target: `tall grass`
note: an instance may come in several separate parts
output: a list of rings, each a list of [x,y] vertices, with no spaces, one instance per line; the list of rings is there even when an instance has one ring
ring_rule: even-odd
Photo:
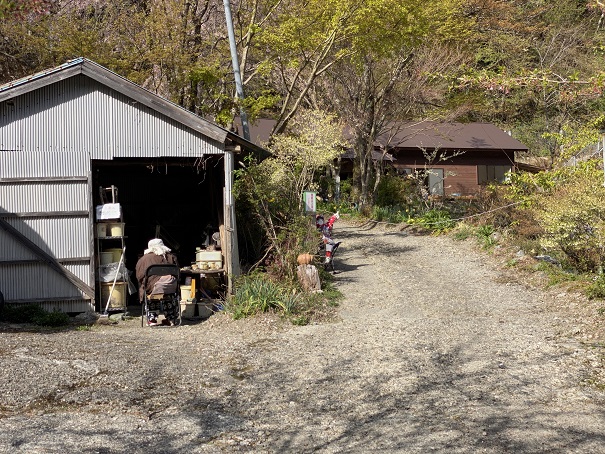
[[[301,296],[293,291],[291,289],[272,280],[265,274],[258,272],[240,277],[235,283],[235,292],[228,300],[226,304],[226,310],[231,314],[234,319],[239,319],[260,313],[276,310],[286,315],[290,315],[296,312],[297,307],[300,302]]]

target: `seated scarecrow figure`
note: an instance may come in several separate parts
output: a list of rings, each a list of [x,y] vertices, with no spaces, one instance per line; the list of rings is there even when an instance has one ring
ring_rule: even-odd
[[[325,246],[325,259],[324,263],[326,264],[330,263],[333,249],[336,243],[332,236],[332,231],[335,221],[339,219],[339,212],[337,212],[329,218],[326,223],[322,215],[316,215],[316,226],[322,235],[322,241]]]
[[[158,295],[175,293],[178,285],[174,276],[151,276],[145,281],[147,270],[151,265],[162,264],[171,264],[179,266],[176,256],[172,253],[170,248],[166,247],[161,239],[155,238],[148,242],[148,247],[144,252],[144,254],[138,261],[135,268],[136,276],[139,286],[139,300],[143,305],[145,295]],[[164,310],[167,322],[171,323],[178,318],[179,307],[175,305],[164,305]],[[147,316],[147,322],[149,326],[153,326],[157,325],[159,315],[155,312],[149,312]]]

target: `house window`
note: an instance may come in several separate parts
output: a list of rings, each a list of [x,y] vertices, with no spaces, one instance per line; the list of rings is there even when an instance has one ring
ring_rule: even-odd
[[[492,181],[503,182],[506,180],[506,174],[512,171],[512,167],[509,165],[477,165],[477,172],[478,184],[484,184]]]

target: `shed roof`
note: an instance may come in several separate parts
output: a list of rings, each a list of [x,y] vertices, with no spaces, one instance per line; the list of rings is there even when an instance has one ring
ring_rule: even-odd
[[[487,150],[527,151],[528,147],[491,123],[459,123],[427,121],[395,123],[377,138],[378,145],[388,148],[405,148],[412,149],[424,148],[428,149]]]
[[[178,105],[142,87],[93,61],[80,57],[53,68],[19,79],[0,85],[0,102],[4,101],[40,88],[80,74],[84,75],[119,92],[148,107],[171,118],[176,121],[204,135],[221,143],[226,143],[229,139],[245,148],[258,153],[265,154],[265,150],[260,146],[239,136],[238,134],[200,117]]]

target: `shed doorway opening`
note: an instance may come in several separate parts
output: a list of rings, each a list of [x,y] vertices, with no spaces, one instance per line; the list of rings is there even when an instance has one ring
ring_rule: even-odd
[[[191,265],[196,260],[196,248],[212,243],[211,235],[222,230],[224,221],[223,208],[224,166],[223,155],[213,155],[202,158],[116,159],[109,161],[93,160],[92,165],[92,192],[94,207],[102,203],[101,188],[117,187],[117,202],[121,205],[126,249],[125,258],[126,268],[133,273],[136,264],[151,239],[158,237],[175,253],[181,267]],[[131,294],[129,304],[138,304],[137,296]]]

